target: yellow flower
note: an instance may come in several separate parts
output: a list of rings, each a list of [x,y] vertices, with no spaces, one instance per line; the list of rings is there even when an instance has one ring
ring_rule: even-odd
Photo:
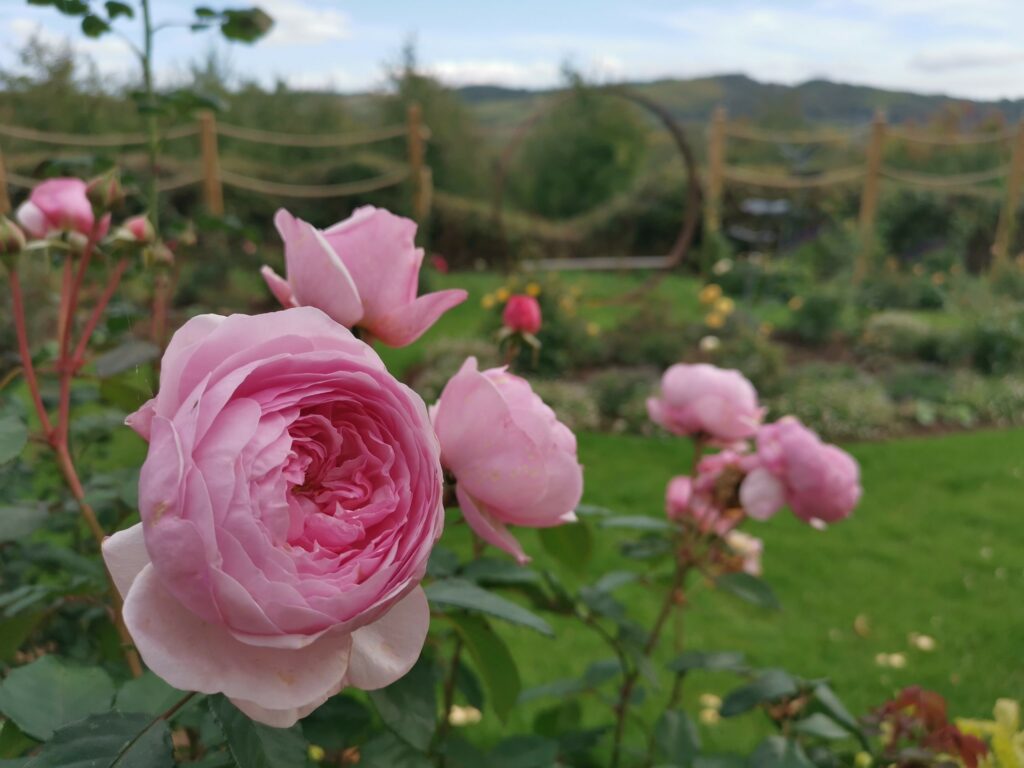
[[[482,714],[479,709],[471,706],[462,707],[454,704],[449,712],[449,723],[454,726],[459,727],[479,723],[482,718]]]
[[[485,309],[492,309],[496,304],[496,300],[493,294],[489,293],[482,297],[481,302],[481,306]]]
[[[540,295],[542,291],[541,286],[535,282],[531,282],[526,285],[525,292],[526,294],[532,297],[536,297]]]
[[[574,316],[576,312],[576,304],[574,299],[570,296],[564,296],[559,300],[559,304],[562,310],[569,316]]]
[[[855,756],[854,761],[856,768],[870,768],[873,762],[871,754],[865,751],[860,751]]]
[[[931,282],[936,286],[940,286],[944,284],[946,280],[946,275],[941,272],[934,272],[931,277]]]
[[[722,701],[720,697],[712,693],[704,693],[700,695],[699,700],[701,707],[708,709],[713,709],[717,710],[721,708]]]
[[[495,293],[497,300],[501,302],[506,302],[510,296],[510,292],[508,288],[501,286]]]
[[[895,272],[899,270],[899,261],[892,257],[888,257],[885,262],[887,270],[891,272]]]
[[[587,322],[585,328],[587,335],[591,337],[595,337],[599,336],[601,331],[600,327],[597,323],[591,322]]]
[[[766,337],[770,337],[774,329],[774,325],[771,323],[766,321],[761,323],[759,327],[759,332],[761,336]]]
[[[799,296],[793,296],[787,303],[788,308],[793,311],[799,311],[804,305],[804,299]]]
[[[735,310],[735,302],[731,298],[722,296],[714,304],[714,310],[726,316],[730,315]]]
[[[995,759],[994,764],[1000,768],[1024,768],[1024,738],[1018,702],[1010,699],[998,699],[993,711],[994,719],[990,721],[958,719],[955,724],[963,732],[989,741]]]
[[[726,319],[724,315],[715,311],[712,311],[705,316],[705,323],[709,328],[716,329],[721,328],[724,324]]]
[[[722,290],[719,285],[711,283],[703,287],[698,294],[699,300],[702,304],[709,305],[715,303],[722,295]]]
[[[320,762],[325,759],[326,753],[323,747],[311,744],[308,748],[308,756],[311,761],[316,762]]]

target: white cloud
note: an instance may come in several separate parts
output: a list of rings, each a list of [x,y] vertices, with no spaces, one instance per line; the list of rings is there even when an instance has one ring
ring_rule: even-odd
[[[912,56],[909,62],[910,66],[927,72],[944,72],[969,69],[989,69],[1017,65],[1024,62],[1024,48],[1007,45],[995,45],[983,42],[972,43],[968,42],[949,46],[922,49]]]
[[[501,85],[511,87],[544,87],[557,82],[560,74],[559,63],[548,61],[523,62],[496,59],[492,60],[449,60],[426,63],[424,68],[443,81],[452,85],[485,84]]]
[[[345,40],[351,36],[351,24],[348,15],[340,11],[317,7],[301,0],[262,0],[260,5],[274,20],[274,26],[266,39],[260,44],[284,46],[308,46]]]
[[[74,51],[89,58],[104,76],[125,79],[134,78],[137,70],[137,60],[125,41],[110,35],[97,38],[72,37],[53,30],[30,18],[18,17],[8,21],[8,29],[16,48],[22,48],[32,37],[49,46],[58,47],[70,45]]]

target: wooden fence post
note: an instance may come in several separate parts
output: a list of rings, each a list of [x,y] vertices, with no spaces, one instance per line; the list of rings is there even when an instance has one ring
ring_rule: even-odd
[[[997,274],[1008,262],[1012,245],[1020,197],[1021,186],[1024,181],[1024,119],[1018,125],[1013,145],[1009,172],[1007,177],[1004,203],[1000,213],[995,239],[992,249],[993,257],[990,268],[991,274]]]
[[[721,206],[724,184],[727,114],[724,106],[717,106],[714,111],[709,131],[708,146],[708,169],[707,192],[704,207],[704,225],[705,235],[717,233],[721,226]]]
[[[208,212],[216,216],[223,216],[224,210],[223,191],[220,176],[217,133],[215,117],[211,111],[204,111],[199,114],[200,128],[200,141],[203,182],[203,197],[205,206]]]
[[[422,113],[420,105],[415,102],[409,105],[407,112],[408,133],[407,131],[408,155],[413,198],[412,203],[413,217],[421,226],[427,218],[429,193],[424,165],[425,150],[424,143],[424,128],[422,124]]]
[[[874,227],[879,198],[881,169],[885,142],[886,120],[884,113],[878,110],[872,123],[869,144],[867,150],[865,174],[859,216],[859,248],[854,271],[854,282],[859,283],[867,276],[876,245]]]
[[[0,215],[6,215],[11,209],[11,204],[8,190],[5,161],[2,150],[0,150]]]

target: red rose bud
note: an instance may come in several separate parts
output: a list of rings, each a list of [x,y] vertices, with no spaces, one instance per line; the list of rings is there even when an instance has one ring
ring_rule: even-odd
[[[534,297],[519,294],[511,296],[507,302],[502,316],[502,320],[505,327],[513,331],[528,334],[535,334],[540,330],[542,323],[542,315],[540,305]]]
[[[447,274],[449,271],[449,265],[447,261],[444,257],[434,253],[430,258],[431,263],[435,270],[443,274]]]
[[[119,174],[116,170],[111,170],[92,179],[87,183],[87,196],[92,205],[99,211],[105,211],[119,207],[125,197]]]
[[[0,255],[5,256],[16,256],[25,248],[26,242],[26,236],[20,227],[7,217],[0,216]]]

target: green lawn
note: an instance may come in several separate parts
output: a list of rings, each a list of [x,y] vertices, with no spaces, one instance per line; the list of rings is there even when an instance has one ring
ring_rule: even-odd
[[[685,630],[687,648],[743,650],[757,665],[782,667],[807,677],[828,676],[855,713],[877,705],[902,685],[919,684],[947,695],[954,715],[988,716],[997,697],[1024,698],[1024,612],[1020,595],[1024,586],[1024,538],[1020,520],[1024,482],[1024,429],[849,446],[862,465],[865,498],[853,518],[821,533],[784,514],[748,529],[766,541],[765,575],[784,604],[781,613],[766,613],[699,585]],[[662,515],[664,482],[688,466],[686,441],[587,434],[580,436],[581,459],[586,467],[585,501],[628,514]],[[551,641],[524,629],[506,632],[527,686],[580,674],[589,662],[609,655],[596,637],[569,622],[557,623],[558,636]],[[704,729],[706,747],[726,750],[746,745],[765,728],[758,718],[750,717]],[[590,568],[595,576],[628,564],[616,551],[615,531],[597,531],[598,545]],[[692,675],[687,685],[688,710],[694,712],[698,693],[726,691],[735,678]],[[637,617],[654,618],[656,599],[638,587],[619,591]],[[550,700],[519,708],[508,731],[529,731],[534,713]],[[555,567],[530,531],[520,536],[538,567]],[[874,658],[880,653],[904,652],[908,661],[904,669],[880,669]],[[938,646],[931,654],[911,648],[906,637],[913,631],[934,637]],[[643,710],[652,723],[667,692],[650,696]],[[506,730],[492,718],[478,726],[496,737]],[[865,616],[871,632],[862,637],[853,630],[857,615]],[[445,538],[462,539],[463,526],[455,526]],[[596,702],[586,710],[590,719],[602,715]]]

